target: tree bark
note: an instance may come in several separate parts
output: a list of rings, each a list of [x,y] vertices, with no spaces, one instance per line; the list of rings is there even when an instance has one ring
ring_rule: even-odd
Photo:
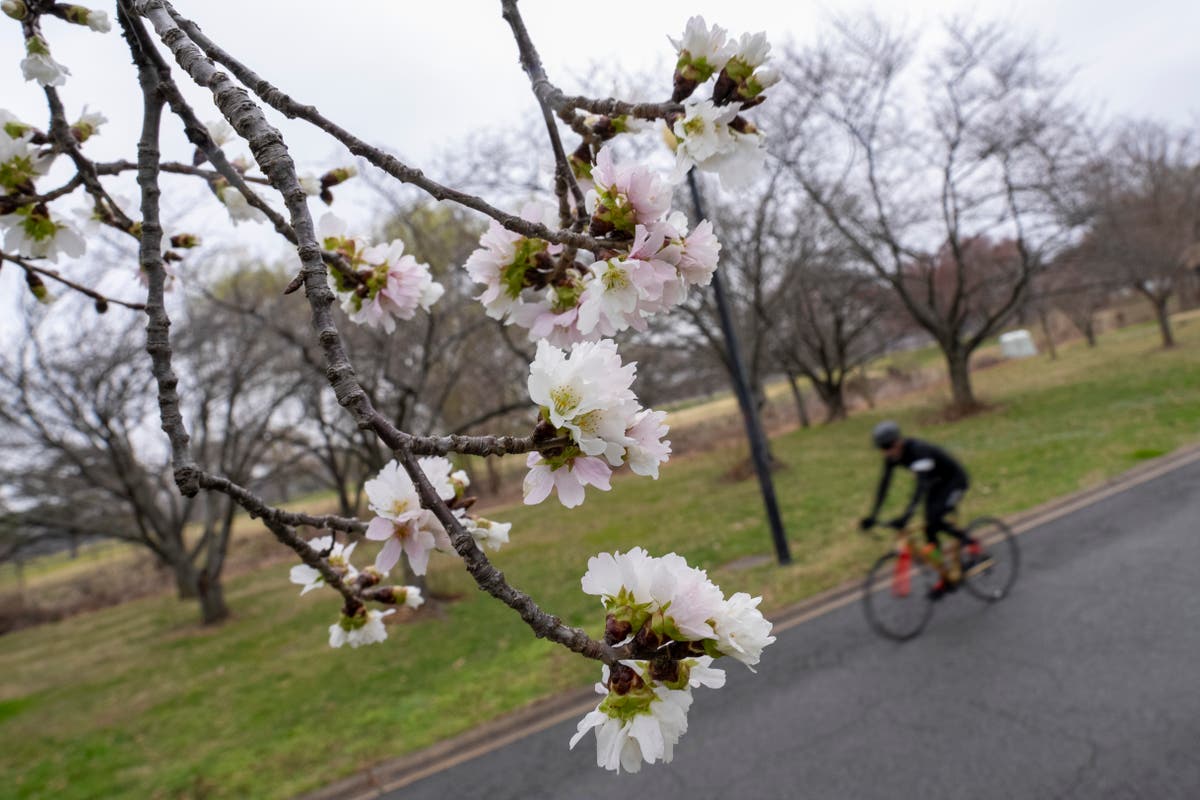
[[[799,421],[801,426],[806,429],[811,426],[811,422],[807,412],[805,399],[797,381],[797,376],[789,370],[786,374],[796,407]]]
[[[200,603],[202,623],[208,625],[219,623],[229,617],[230,613],[224,598],[223,588],[219,575],[215,576],[204,574],[197,582],[198,597]]]
[[[1164,349],[1174,347],[1176,343],[1170,321],[1167,307],[1169,298],[1156,299],[1156,298],[1151,301],[1154,307],[1157,321],[1159,326]]]
[[[955,411],[959,413],[970,413],[978,408],[978,403],[974,395],[970,377],[969,367],[970,353],[961,348],[942,348],[947,364],[952,393],[952,404]]]
[[[840,383],[827,382],[814,380],[813,384],[825,408],[825,416],[824,425],[847,418],[847,411],[843,387]],[[869,388],[864,388],[864,397],[872,394]],[[863,382],[867,381],[864,375]]]
[[[1084,324],[1080,326],[1087,342],[1088,347],[1093,348],[1097,346],[1097,339],[1095,329],[1094,317],[1089,316]]]
[[[170,563],[176,585],[177,597],[182,600],[192,600],[198,598],[198,574],[190,560],[188,560],[185,554],[180,554],[178,559]]]
[[[1048,315],[1044,309],[1039,308],[1038,311],[1039,322],[1051,360],[1056,360],[1058,359],[1053,333],[1050,326]]]

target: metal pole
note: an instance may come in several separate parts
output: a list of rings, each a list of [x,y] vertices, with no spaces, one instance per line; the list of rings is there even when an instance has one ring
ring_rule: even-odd
[[[729,359],[731,378],[742,414],[748,439],[779,564],[784,566],[792,561],[776,499],[768,458],[768,451],[757,409],[751,395],[721,276],[719,269],[712,280],[719,317]],[[706,217],[694,167],[688,174],[688,182],[695,214],[698,220]]]

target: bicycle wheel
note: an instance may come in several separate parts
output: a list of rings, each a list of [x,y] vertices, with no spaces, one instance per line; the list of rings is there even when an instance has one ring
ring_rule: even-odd
[[[983,557],[974,565],[968,565],[964,571],[962,583],[971,594],[987,602],[995,602],[1006,596],[1016,580],[1020,562],[1017,541],[1011,530],[999,519],[984,517],[973,520],[967,528],[967,534],[983,546]]]
[[[880,557],[867,575],[863,589],[864,610],[869,624],[880,635],[899,641],[911,639],[920,633],[928,622],[933,612],[933,602],[927,593],[938,580],[938,574],[928,565],[910,558],[904,568],[897,553],[893,552]]]

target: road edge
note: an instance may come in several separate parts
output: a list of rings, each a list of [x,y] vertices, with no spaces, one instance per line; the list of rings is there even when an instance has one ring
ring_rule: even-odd
[[[370,800],[562,722],[586,713],[596,703],[594,691],[590,688],[570,691],[544,699],[480,725],[473,730],[402,757],[387,761],[310,793],[299,796],[296,800]],[[1200,460],[1200,442],[1145,462],[1098,485],[1060,497],[1004,518],[1016,534],[1020,535],[1068,514]],[[776,634],[833,611],[858,599],[861,591],[861,580],[852,579],[797,603],[768,614]]]

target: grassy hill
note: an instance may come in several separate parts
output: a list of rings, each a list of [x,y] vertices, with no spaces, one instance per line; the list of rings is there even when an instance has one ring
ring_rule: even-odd
[[[286,797],[470,728],[480,721],[596,678],[599,667],[531,636],[513,612],[481,594],[453,558],[438,554],[431,563],[430,588],[453,600],[396,622],[386,643],[357,651],[328,649],[326,628],[337,617],[338,599],[325,591],[299,598],[281,563],[231,577],[228,593],[234,619],[216,630],[197,627],[194,608],[166,596],[149,597],[0,638],[0,762],[8,792],[18,797]],[[776,435],[777,489],[795,563],[783,569],[767,563],[744,570],[731,565],[744,557],[772,552],[755,482],[728,478],[746,455],[738,446],[680,457],[666,466],[659,481],[623,476],[609,494],[591,493],[582,507],[570,513],[555,504],[494,510],[490,516],[513,522],[512,545],[494,557],[509,579],[567,622],[600,630],[600,605],[577,588],[589,555],[640,544],[657,553],[675,550],[706,570],[727,591],[763,593],[765,609],[779,608],[862,572],[882,545],[855,535],[853,525],[869,504],[880,464],[868,445],[870,427],[886,413],[916,434],[943,444],[964,458],[974,482],[965,507],[968,515],[1010,513],[1104,480],[1143,460],[1200,439],[1200,318],[1178,318],[1179,348],[1158,350],[1156,330],[1140,325],[1106,335],[1097,349],[1063,346],[1060,358],[1001,363],[976,372],[977,389],[992,410],[958,422],[944,422],[937,412],[945,389],[936,386],[840,424]],[[905,495],[908,481],[899,481],[893,495]]]

